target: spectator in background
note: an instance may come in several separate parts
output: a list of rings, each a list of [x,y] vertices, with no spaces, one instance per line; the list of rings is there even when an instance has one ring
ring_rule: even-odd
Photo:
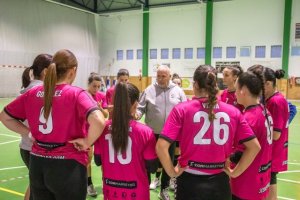
[[[171,80],[170,68],[164,65],[160,65],[157,70],[157,79],[155,83],[147,87],[140,97],[139,104],[137,112],[137,119],[140,119],[145,113],[145,122],[148,126],[152,128],[154,132],[157,140],[158,139],[164,124],[170,112],[174,106],[182,102],[186,101],[186,97],[182,89],[169,80]],[[150,189],[156,189],[160,184],[159,178],[162,170],[161,186],[161,190],[159,194],[159,198],[164,200],[166,199],[170,199],[167,188],[168,188],[169,184],[170,177],[160,168],[156,173],[156,177],[150,184]],[[170,147],[169,152],[172,158],[174,157],[174,153],[175,143]],[[149,183],[150,181],[150,173],[148,173]]]
[[[112,115],[113,103],[114,94],[115,86],[111,86],[106,92],[106,98],[108,106],[109,115],[109,119],[112,119]],[[121,82],[126,83],[129,81],[129,71],[126,69],[120,69],[117,74],[117,83]]]

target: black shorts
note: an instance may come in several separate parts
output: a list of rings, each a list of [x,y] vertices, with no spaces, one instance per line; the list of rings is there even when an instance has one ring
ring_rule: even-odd
[[[177,178],[176,200],[197,200],[201,199],[202,200],[231,200],[231,191],[229,182],[229,178],[227,174],[223,172],[218,174],[212,175],[196,175],[185,172]]]
[[[20,148],[20,154],[23,161],[27,168],[29,169],[30,157],[30,151],[25,150]]]
[[[175,151],[176,143],[174,142],[170,144],[169,150],[169,154],[171,158],[172,162],[173,162],[175,154]],[[158,168],[162,168],[162,165],[159,159],[158,161]],[[158,141],[160,134],[155,134],[156,139],[156,143]]]
[[[234,195],[232,195],[232,200],[244,200]]]
[[[277,176],[278,172],[271,172],[270,186],[271,185],[277,184]]]
[[[43,158],[32,155],[30,157],[30,182],[31,190],[34,199],[49,200],[85,200],[87,191],[87,171],[85,166],[81,164],[74,160],[55,159]]]

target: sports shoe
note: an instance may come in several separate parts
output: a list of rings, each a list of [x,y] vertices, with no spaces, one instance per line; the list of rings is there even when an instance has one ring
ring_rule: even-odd
[[[170,195],[169,197],[168,189],[163,189],[163,191],[162,189],[158,195],[158,198],[162,200],[170,200]]]
[[[175,179],[174,177],[170,179],[169,185],[169,189],[174,191],[176,186],[176,177]]]
[[[91,186],[90,184],[87,188],[87,194],[92,197],[96,197],[97,196],[97,192],[94,187],[92,183]]]
[[[149,188],[150,186],[150,190],[155,190],[159,185],[160,187],[160,182],[158,178],[156,178],[151,182]]]

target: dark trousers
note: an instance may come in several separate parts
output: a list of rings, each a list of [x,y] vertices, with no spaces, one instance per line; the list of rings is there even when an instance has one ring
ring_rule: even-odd
[[[231,191],[229,181],[229,177],[223,172],[218,174],[212,175],[196,175],[185,172],[177,178],[176,200],[231,200]]]
[[[87,191],[87,171],[85,166],[81,164],[74,160],[52,159],[47,158],[43,158],[31,155],[30,159],[30,184],[33,197],[34,200],[85,200]]]
[[[30,151],[25,150],[20,148],[20,154],[23,161],[27,168],[29,169],[30,157]],[[30,190],[30,193],[29,200],[33,200],[32,192]],[[30,181],[29,184],[30,186]]]

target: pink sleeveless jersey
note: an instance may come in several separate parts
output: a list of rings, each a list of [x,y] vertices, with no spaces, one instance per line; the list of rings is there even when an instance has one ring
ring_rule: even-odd
[[[231,92],[227,90],[229,89],[226,89],[222,92],[221,97],[220,99],[222,99],[220,100],[226,103],[234,106],[240,110],[242,112],[244,110],[244,106],[240,104],[237,103],[237,99],[235,93],[235,91]]]
[[[43,86],[38,86],[30,90],[16,99],[5,107],[5,111],[14,118],[23,120],[27,119],[32,135],[36,140],[33,145],[31,153],[36,156],[55,159],[73,159],[84,165],[87,165],[87,153],[77,151],[71,143],[68,143],[68,141],[86,136],[83,129],[87,118],[90,113],[98,108],[95,102],[87,92],[79,88],[65,84],[61,84],[56,86],[52,104],[52,109],[47,122],[43,115],[43,99],[44,93]]]
[[[272,150],[272,118],[269,112],[268,115],[268,121],[267,121],[263,107],[260,105],[255,105],[247,108],[243,114],[246,120],[255,134],[260,144],[261,149],[255,159],[251,164],[239,177],[231,179],[232,193],[236,196],[242,199],[253,200],[259,200],[264,199],[268,196],[270,181],[271,170]],[[251,185],[251,187],[248,186]]]
[[[266,104],[267,109],[268,109],[271,114],[273,121],[274,126],[273,130],[281,133],[280,136],[279,140],[275,141],[273,141],[273,148],[272,152],[273,156],[272,161],[272,172],[277,172],[286,171],[288,166],[287,167],[288,157],[288,131],[289,113],[289,109],[287,101],[281,93],[277,92],[274,95],[267,99]]]
[[[102,135],[95,144],[95,148],[99,149],[99,152],[94,152],[100,154],[102,163],[103,181],[103,192],[105,200],[121,199],[136,200],[150,200],[149,186],[145,164],[145,160],[152,160],[157,158],[155,151],[156,140],[153,132],[149,127],[133,120],[130,121],[129,135],[128,146],[126,152],[122,154],[116,153],[113,147],[111,133],[110,134],[111,126],[111,119],[107,123]]]
[[[193,98],[193,100],[179,104],[173,108],[166,122],[160,137],[170,141],[174,141],[178,139],[180,144],[181,154],[179,158],[179,162],[182,167],[188,166],[187,172],[198,174],[214,174],[221,173],[225,162],[232,151],[232,147],[254,138],[255,136],[239,110],[232,106],[218,100],[214,110],[216,119],[212,122],[209,121],[208,109],[207,108],[206,98]]]

